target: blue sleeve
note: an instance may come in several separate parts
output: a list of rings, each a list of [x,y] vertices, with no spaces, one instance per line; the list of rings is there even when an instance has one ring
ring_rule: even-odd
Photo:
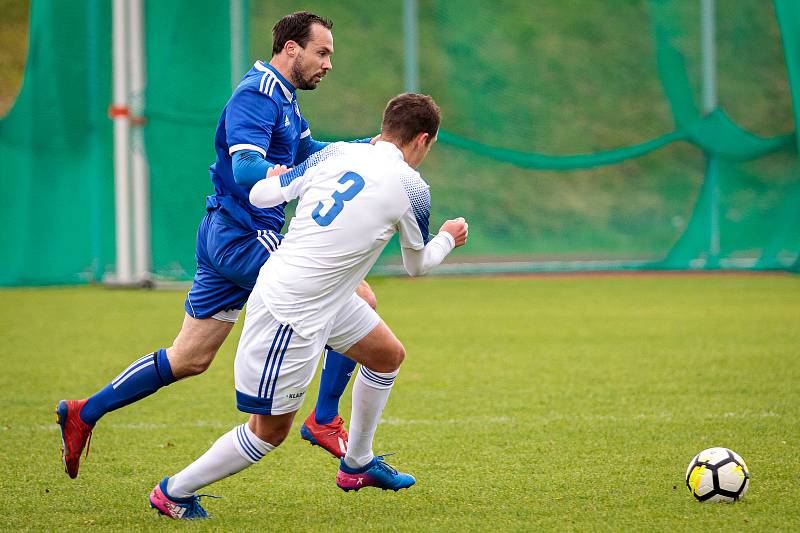
[[[243,149],[255,151],[266,157],[274,128],[279,118],[279,111],[276,103],[268,96],[252,89],[244,89],[235,92],[227,104],[225,121],[227,143],[230,154]]]
[[[328,146],[331,142],[318,141],[311,137],[310,127],[305,118],[301,116],[301,136],[297,152],[294,161],[294,165],[301,163],[317,152]],[[373,137],[367,137],[365,138],[357,139],[347,142],[360,143],[369,143]]]
[[[296,156],[295,157],[294,164],[296,165],[303,162],[315,153],[321,150],[331,143],[314,140],[309,133],[309,134],[302,138],[300,140]]]
[[[330,144],[330,142],[318,141],[312,138],[309,134],[301,139],[295,159],[294,163],[295,165],[306,160],[308,158],[315,153],[321,150]],[[346,142],[357,143],[363,143],[367,144],[371,142],[372,137],[367,137],[365,138],[352,140]]]
[[[240,150],[233,153],[232,166],[233,174],[235,182],[249,192],[255,183],[266,177],[267,170],[276,164],[264,159],[261,154],[253,150]]]

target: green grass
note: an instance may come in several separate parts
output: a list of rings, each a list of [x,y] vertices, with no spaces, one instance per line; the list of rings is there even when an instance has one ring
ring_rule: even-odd
[[[27,57],[28,39],[28,22],[29,0],[0,0],[0,62],[0,119],[2,119],[12,105],[21,87],[25,62]]]
[[[418,477],[417,486],[396,494],[370,490],[345,494],[334,486],[335,460],[299,440],[295,429],[285,444],[254,467],[207,489],[225,498],[206,504],[216,519],[204,524],[173,524],[147,510],[146,494],[163,475],[173,473],[202,453],[221,434],[244,418],[233,406],[232,367],[238,328],[206,374],[170,387],[128,409],[112,413],[100,422],[79,479],[67,479],[58,458],[59,438],[52,411],[57,399],[85,395],[100,387],[137,356],[170,342],[182,317],[183,291],[138,292],[83,288],[2,291],[2,373],[0,377],[0,474],[2,528],[46,530],[85,529],[139,530],[172,528],[287,531],[346,530],[487,530],[714,531],[718,530],[787,531],[800,529],[800,442],[800,278],[785,276],[730,276],[474,278],[469,279],[373,280],[381,313],[405,344],[408,354],[377,435],[376,452],[398,452],[393,463]],[[697,504],[683,485],[684,469],[695,452],[714,445],[730,447],[743,455],[751,470],[753,484],[744,500],[734,505]]]

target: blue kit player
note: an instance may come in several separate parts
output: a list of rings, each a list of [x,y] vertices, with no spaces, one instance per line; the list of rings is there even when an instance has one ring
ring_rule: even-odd
[[[298,12],[282,18],[274,27],[272,57],[268,64],[258,61],[245,75],[222,112],[215,135],[216,162],[209,168],[215,194],[206,199],[207,212],[198,229],[196,251],[197,271],[186,299],[183,325],[172,345],[138,358],[102,389],[85,400],[62,400],[55,409],[62,436],[62,457],[67,474],[74,479],[78,474],[80,457],[97,421],[107,413],[135,402],[180,379],[199,374],[207,369],[235,323],[255,284],[259,270],[280,244],[285,204],[263,209],[257,208],[249,202],[249,190],[275,165],[294,166],[328,144],[314,140],[297,104],[296,89],[313,90],[332,67],[330,58],[333,52],[332,23],[309,12]],[[320,402],[303,427],[303,438],[324,447],[336,456],[344,456],[348,436],[338,415],[338,401],[356,364],[338,353],[328,351],[320,389]],[[374,308],[374,295],[363,281],[356,292]]]

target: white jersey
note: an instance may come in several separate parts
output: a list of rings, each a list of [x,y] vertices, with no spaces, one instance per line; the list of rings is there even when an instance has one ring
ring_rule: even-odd
[[[309,162],[280,177],[281,194],[286,202],[299,197],[296,213],[279,248],[262,267],[254,290],[259,291],[267,307],[276,319],[291,326],[300,335],[308,337],[323,329],[352,294],[367,274],[394,233],[399,231],[401,247],[422,250],[428,241],[430,198],[428,185],[415,170],[405,163],[401,152],[394,144],[379,141],[375,145],[355,143],[333,143],[310,158]]]

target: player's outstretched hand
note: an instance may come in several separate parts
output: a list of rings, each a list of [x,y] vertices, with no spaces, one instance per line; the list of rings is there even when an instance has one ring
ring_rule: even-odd
[[[370,143],[370,144],[374,145],[377,141],[381,140],[381,135],[379,132],[379,134],[371,138]]]
[[[268,169],[267,174],[268,178],[282,175],[286,173],[290,170],[287,166],[283,165],[276,165]]]
[[[455,247],[463,246],[466,242],[468,234],[468,225],[463,217],[460,217],[452,220],[448,220],[441,226],[440,231],[448,232],[453,238],[455,242]]]

